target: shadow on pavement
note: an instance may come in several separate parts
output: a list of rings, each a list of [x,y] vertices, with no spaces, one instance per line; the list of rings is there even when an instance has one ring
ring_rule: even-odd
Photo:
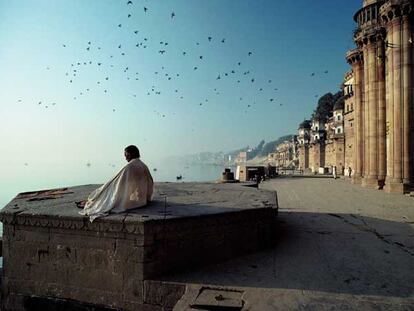
[[[414,289],[414,232],[409,224],[350,214],[307,213],[303,212],[279,212],[276,229],[274,233],[275,246],[271,249],[212,265],[186,271],[163,277],[164,280],[199,284],[210,284],[235,287],[247,287],[271,289],[296,289],[347,294],[398,297],[413,297]]]

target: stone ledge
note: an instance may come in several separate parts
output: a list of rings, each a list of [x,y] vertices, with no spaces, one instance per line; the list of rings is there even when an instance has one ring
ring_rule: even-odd
[[[78,214],[79,210],[74,202],[84,199],[96,186],[83,186],[70,188],[64,193],[45,200],[36,200],[34,194],[17,197],[0,212],[4,227],[4,262],[3,283],[4,306],[12,310],[21,310],[23,302],[34,295],[40,299],[55,299],[58,307],[60,300],[74,301],[87,304],[125,310],[171,308],[179,298],[182,288],[177,292],[174,287],[159,283],[144,283],[156,276],[192,266],[212,263],[264,248],[272,244],[271,235],[277,214],[276,197],[274,192],[233,184],[184,183],[180,184],[156,184],[155,201],[148,206],[125,213],[110,215],[90,223],[89,218]],[[164,297],[166,301],[161,303],[157,297]],[[163,203],[166,194],[167,204]]]

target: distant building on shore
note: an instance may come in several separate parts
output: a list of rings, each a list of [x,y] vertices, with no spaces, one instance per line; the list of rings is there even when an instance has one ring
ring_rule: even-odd
[[[281,168],[297,168],[299,163],[299,145],[298,136],[294,135],[291,140],[286,140],[276,146],[275,151],[268,155],[268,164]]]
[[[310,120],[306,120],[299,125],[298,133],[299,149],[299,168],[302,170],[308,170],[315,173],[325,173],[330,172],[332,167],[336,165],[338,173],[342,173],[345,169],[345,150],[344,146],[345,142],[344,123],[344,99],[342,96],[335,104],[333,108],[332,117],[325,119],[319,116],[315,116]]]
[[[244,152],[246,151],[242,152],[239,152],[239,153],[235,161],[237,163],[241,163],[239,164],[246,163],[248,159],[248,152]]]

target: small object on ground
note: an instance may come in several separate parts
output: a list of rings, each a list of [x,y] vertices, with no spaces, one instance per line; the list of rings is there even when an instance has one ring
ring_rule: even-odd
[[[86,200],[81,200],[83,201],[79,201],[75,202],[76,206],[79,208],[84,208],[85,204],[86,204]]]

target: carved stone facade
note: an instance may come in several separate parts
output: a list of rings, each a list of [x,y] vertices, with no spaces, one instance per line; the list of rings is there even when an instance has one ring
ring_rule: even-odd
[[[358,25],[354,38],[357,48],[347,53],[347,61],[352,67],[354,75],[354,102],[355,112],[354,125],[355,133],[354,137],[355,145],[354,159],[355,167],[353,181],[366,187],[383,188],[388,192],[403,193],[414,189],[414,141],[413,137],[414,123],[413,81],[414,77],[413,58],[414,54],[413,43],[414,22],[413,2],[409,0],[379,0],[364,2],[364,7],[356,13],[354,18]]]

